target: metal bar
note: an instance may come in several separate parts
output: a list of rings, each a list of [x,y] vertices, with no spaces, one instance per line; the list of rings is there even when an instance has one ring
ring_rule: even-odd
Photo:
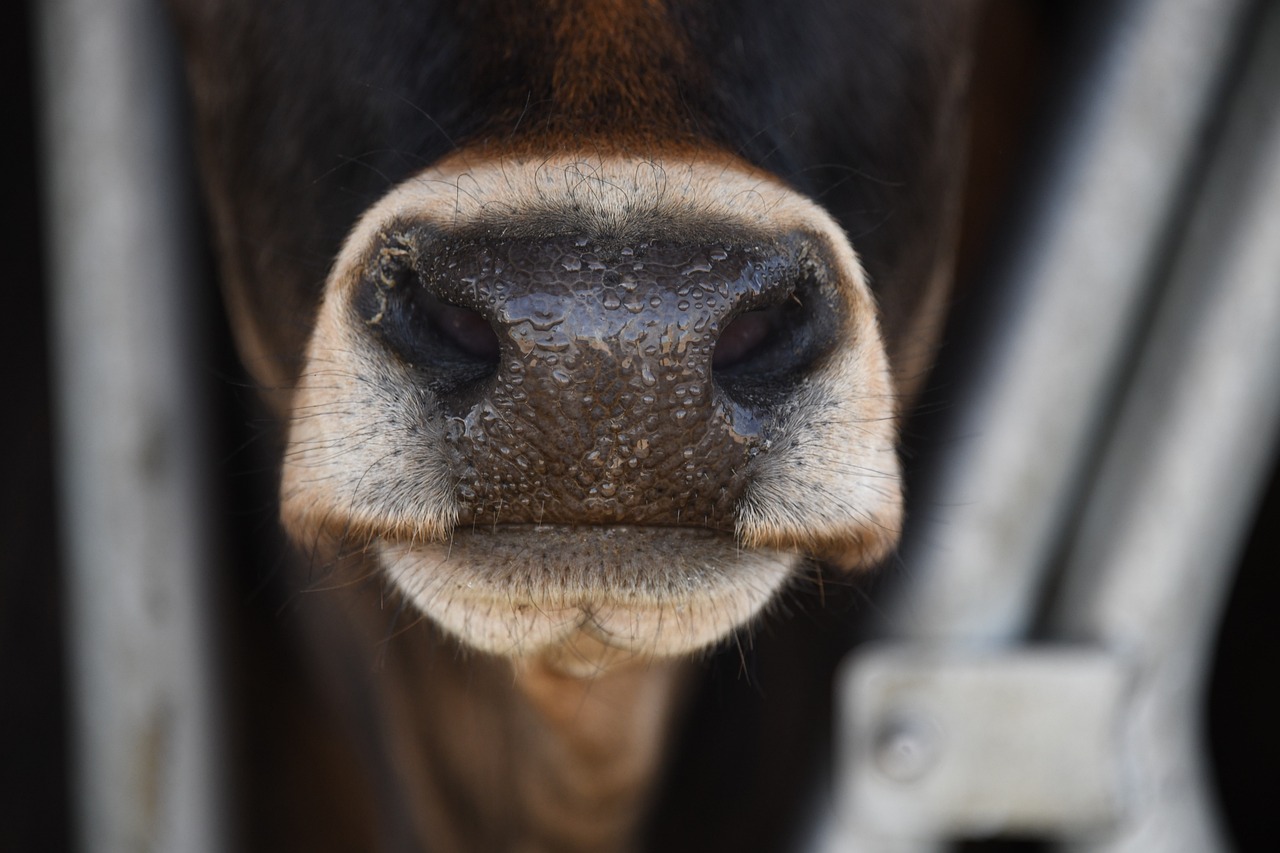
[[[1280,128],[1276,83],[1280,78],[1280,5],[1267,3],[1244,76],[1228,107],[1227,121],[1140,360],[1116,430],[1101,459],[1100,472],[1066,567],[1066,582],[1054,606],[1055,636],[1105,647],[1127,663],[1136,680],[1120,740],[1128,745],[1134,774],[1132,816],[1122,832],[1076,849],[1132,853],[1224,850],[1203,767],[1200,714],[1215,632],[1237,559],[1275,457],[1280,426]]]
[[[214,850],[223,848],[209,635],[204,490],[199,464],[203,442],[193,376],[190,229],[181,193],[186,184],[175,136],[173,63],[161,11],[148,0],[48,0],[36,5],[43,109],[42,123],[58,436],[57,440],[63,547],[67,572],[74,798],[77,846],[85,851]]]
[[[917,515],[901,554],[910,580],[890,612],[886,633],[921,640],[981,643],[1009,641],[1025,632],[1105,415],[1105,409],[1176,210],[1176,202],[1190,172],[1234,48],[1233,39],[1247,3],[1224,0],[1134,0],[1120,4],[1091,68],[1083,69],[1075,95],[1061,116],[1056,148],[1039,170],[1044,183],[1033,191],[1036,202],[1020,232],[1010,236],[1016,252],[996,275],[995,291],[1006,295],[985,321],[994,334],[982,342],[964,379],[954,386],[955,415],[934,445],[945,450],[932,479],[915,497]]]
[[[860,649],[850,662],[840,764],[846,780],[843,805],[851,822],[870,839],[895,838],[930,844],[932,840],[1010,835],[1047,838],[1086,838],[1114,828],[1122,819],[1125,791],[1116,733],[1128,697],[1129,677],[1123,662],[1106,653],[1082,648],[1026,646],[1015,649],[950,650],[892,643]],[[868,843],[866,849],[879,850],[881,845]]]
[[[1238,48],[1235,41],[1250,3],[1206,0],[1134,0],[1117,4],[1105,38],[1068,103],[1021,229],[1011,236],[1016,251],[996,272],[993,291],[1003,295],[986,319],[991,339],[980,341],[964,374],[949,386],[957,407],[933,445],[942,449],[931,478],[914,496],[919,511],[903,548],[904,577],[879,630],[916,661],[938,660],[938,682],[920,695],[942,695],[952,661],[971,665],[963,650],[1018,645],[1033,629],[1038,607],[1106,431],[1109,408],[1127,364],[1173,232],[1183,219],[1182,203]],[[820,828],[811,847],[822,850],[931,851],[974,828],[935,826],[929,836],[873,830],[864,823]],[[855,664],[842,689],[848,709],[878,705],[878,698],[850,694],[869,683]],[[865,734],[891,730],[892,719],[847,722]],[[845,757],[873,755],[876,746],[854,738]],[[859,772],[845,768],[844,785]],[[1195,836],[1212,843],[1212,831]],[[839,801],[855,802],[846,789]]]

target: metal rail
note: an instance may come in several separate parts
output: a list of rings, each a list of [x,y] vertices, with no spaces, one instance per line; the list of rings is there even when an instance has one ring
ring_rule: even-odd
[[[1218,621],[1232,573],[1280,445],[1280,126],[1280,5],[1268,2],[1241,82],[1228,107],[1226,128],[1215,150],[1189,226],[1174,253],[1174,264],[1112,436],[1100,458],[1099,475],[1089,492],[1086,515],[1065,565],[1066,582],[1054,603],[1049,628],[1055,638],[1098,645],[1128,665],[1134,682],[1118,739],[1125,745],[1134,777],[1129,820],[1113,835],[1082,846],[1097,851],[1207,851],[1220,848],[1205,771],[1199,712]]]
[[[914,500],[922,508],[904,546],[902,559],[911,578],[885,627],[886,635],[976,644],[1004,642],[1029,630],[1038,596],[1091,462],[1112,395],[1146,307],[1154,273],[1162,266],[1171,228],[1184,216],[1177,203],[1193,170],[1238,45],[1234,41],[1248,3],[1237,0],[1121,0],[1108,20],[1099,21],[1100,38],[1056,121],[1056,145],[1036,170],[1032,207],[1008,241],[1012,255],[996,269],[983,339],[975,344],[969,369],[954,386],[955,416],[940,429],[933,475]]]
[[[903,554],[909,576],[883,627],[888,644],[861,651],[849,665],[838,819],[818,839],[819,850],[934,851],[954,839],[1007,835],[1065,841],[1075,850],[1207,853],[1225,848],[1202,767],[1198,712],[1213,634],[1238,553],[1280,436],[1280,119],[1280,6],[1260,4],[1258,31],[1241,38],[1248,5],[1182,0],[1122,4],[1109,44],[1084,82],[1089,101],[1070,115],[1034,218],[1006,275],[1021,282],[997,324],[1002,338],[978,356],[970,382],[955,392],[962,407],[943,443],[949,456],[924,503],[935,508]],[[1244,43],[1251,48],[1228,100],[1220,99]]]
[[[176,82],[161,10],[150,0],[49,0],[36,4],[50,281],[57,440],[72,706],[71,747],[76,843],[84,851],[214,851],[224,847],[209,620],[205,483],[199,466],[204,457],[191,310],[192,263],[187,183],[175,132]]]

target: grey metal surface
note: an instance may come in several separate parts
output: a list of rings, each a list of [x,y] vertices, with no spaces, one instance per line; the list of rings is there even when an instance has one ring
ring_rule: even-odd
[[[1126,786],[1124,752],[1119,736],[1129,681],[1125,668],[1114,657],[1095,651],[1027,647],[1017,651],[947,652],[891,644],[858,651],[844,679],[849,700],[841,740],[849,749],[839,760],[844,784],[836,797],[849,821],[868,839],[983,837],[1002,834],[1048,837],[1080,837],[1109,830],[1121,820]]]
[[[1075,849],[1160,853],[1225,849],[1205,780],[1198,713],[1213,632],[1236,551],[1251,516],[1280,431],[1280,182],[1275,83],[1280,77],[1280,39],[1267,28],[1239,93],[1226,108],[1232,122],[1221,140],[1206,131],[1224,114],[1219,99],[1250,35],[1240,27],[1252,4],[1173,0],[1127,2],[1069,113],[1001,289],[1009,293],[992,324],[1000,336],[978,352],[967,379],[951,390],[958,407],[939,442],[946,456],[928,491],[915,497],[926,513],[903,552],[904,582],[881,628],[896,643],[860,663],[884,672],[884,661],[905,661],[919,696],[948,696],[953,704],[934,714],[933,730],[990,738],[987,698],[955,689],[954,663],[976,653],[1025,655],[1026,685],[1048,676],[1035,665],[1043,647],[1023,646],[1031,632],[1108,658],[1130,689],[1116,707],[1114,738],[1123,770],[1093,776],[1110,794],[1092,805],[1009,827],[1072,842]],[[893,726],[892,679],[875,684],[855,664],[844,688],[851,732],[845,758],[872,764],[841,769],[853,805],[820,832],[812,849],[918,852],[945,848],[947,840],[984,834],[965,807],[966,783],[921,785],[941,764],[906,783],[875,767],[877,742]],[[1041,781],[1100,764],[1076,756],[992,749],[986,757],[969,752],[971,781],[993,800],[1026,807],[1028,792],[1006,765],[1041,762]],[[1011,740],[1040,717],[1046,739],[1073,735],[1032,702],[1007,721]],[[1216,140],[1206,183],[1199,184],[1208,140]],[[1268,28],[1280,29],[1280,7],[1270,5]],[[890,801],[896,819],[867,812]]]
[[[1089,459],[1117,375],[1177,207],[1176,203],[1195,159],[1235,46],[1233,39],[1246,3],[1229,0],[1131,0],[1123,3],[1059,121],[1056,148],[1038,170],[1043,184],[1035,189],[1036,202],[994,287],[1007,295],[989,320],[994,333],[951,395],[956,413],[936,445],[946,449],[933,479],[912,501],[918,512],[901,556],[910,580],[886,621],[888,635],[949,642],[1000,643],[1024,632]]]
[[[1204,770],[1201,707],[1218,622],[1236,562],[1278,450],[1280,431],[1280,78],[1280,4],[1266,3],[1257,29],[1254,49],[1232,102],[1188,229],[1176,248],[1172,273],[1145,343],[1116,428],[1103,456],[1081,528],[1065,566],[1067,581],[1054,604],[1052,626],[1057,637],[1096,644],[1123,660],[1135,676],[1133,707],[1121,735],[1135,753],[1134,818],[1119,832],[1084,848],[1099,851],[1194,853],[1224,848]]]
[[[88,851],[213,851],[223,847],[208,621],[205,617],[207,536],[204,528],[201,423],[193,379],[189,293],[191,272],[183,176],[173,133],[172,62],[166,52],[164,22],[157,4],[143,0],[47,0],[36,5],[40,62],[46,220],[56,383],[57,443],[67,598],[75,834],[79,848]]]

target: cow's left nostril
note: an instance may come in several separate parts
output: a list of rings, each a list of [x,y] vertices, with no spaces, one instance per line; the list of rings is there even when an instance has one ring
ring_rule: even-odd
[[[716,370],[729,369],[750,359],[756,351],[765,346],[772,335],[777,324],[779,311],[775,306],[767,309],[751,311],[734,318],[722,332],[715,346],[712,359],[712,367]]]
[[[735,403],[762,414],[777,408],[783,399],[800,387],[816,365],[836,348],[842,324],[840,302],[831,280],[830,266],[823,262],[817,246],[802,244],[801,250],[811,258],[797,262],[786,257],[776,287],[761,289],[761,295],[773,303],[735,315],[725,325],[716,343],[712,358],[715,383]]]
[[[444,302],[424,293],[420,298],[426,305],[428,321],[436,332],[463,353],[488,362],[496,362],[499,354],[499,341],[490,323],[476,311]]]

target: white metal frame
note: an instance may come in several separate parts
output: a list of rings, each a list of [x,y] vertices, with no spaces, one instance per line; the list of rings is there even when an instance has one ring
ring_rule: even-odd
[[[1236,559],[1277,450],[1280,425],[1280,185],[1280,6],[1203,0],[1134,0],[1120,4],[1092,68],[1083,75],[1016,253],[997,285],[1008,291],[998,338],[976,356],[945,437],[946,459],[923,502],[930,512],[903,550],[904,581],[883,625],[884,644],[858,652],[845,673],[842,769],[834,815],[814,846],[829,850],[920,851],[943,849],[949,840],[1009,834],[1061,842],[1075,850],[1205,853],[1226,849],[1205,774],[1199,712],[1214,634]]]
[[[36,5],[45,183],[59,484],[69,658],[74,838],[84,851],[215,851],[225,847],[210,611],[205,459],[195,343],[199,338],[190,303],[195,289],[186,163],[175,117],[178,91],[169,33],[159,4],[150,0],[44,0]]]

